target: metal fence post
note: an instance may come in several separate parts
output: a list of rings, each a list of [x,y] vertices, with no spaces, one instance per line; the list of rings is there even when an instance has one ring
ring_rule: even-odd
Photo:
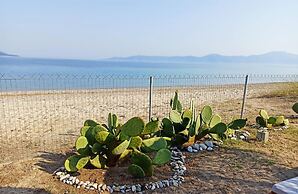
[[[152,91],[153,87],[152,89],[153,85],[153,78],[154,77],[150,76],[149,81],[149,122],[151,120],[152,116],[152,95],[153,89]]]
[[[248,75],[246,75],[245,80],[244,90],[242,104],[241,113],[240,118],[243,118],[244,111],[246,99],[247,90],[248,80]]]

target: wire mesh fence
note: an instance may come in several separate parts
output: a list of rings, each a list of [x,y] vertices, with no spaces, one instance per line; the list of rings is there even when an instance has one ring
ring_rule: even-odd
[[[245,80],[245,75],[193,75],[173,76],[161,75],[152,77],[152,108],[149,107],[150,91],[148,76],[132,76],[125,75],[121,76],[85,75],[65,75],[61,74],[49,75],[38,74],[32,75],[16,75],[0,74],[0,133],[0,161],[4,162],[36,155],[39,151],[56,152],[62,152],[72,147],[81,127],[86,119],[93,119],[102,123],[107,121],[108,112],[116,113],[122,123],[134,116],[139,116],[147,120],[150,108],[154,117],[162,117],[167,116],[170,108],[169,102],[175,91],[179,90],[179,97],[186,107],[192,98],[198,109],[207,104],[212,104],[216,112],[224,113],[224,119],[240,116]],[[247,98],[252,98],[262,94],[266,95],[274,91],[284,89],[298,82],[298,75],[250,75]],[[251,107],[245,107],[247,112]]]

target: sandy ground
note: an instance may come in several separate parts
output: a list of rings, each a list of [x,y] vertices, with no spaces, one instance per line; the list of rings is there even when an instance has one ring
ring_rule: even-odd
[[[84,193],[84,190],[77,190],[69,186],[64,185],[52,178],[51,173],[62,164],[69,153],[81,126],[84,120],[91,118],[101,122],[106,120],[106,116],[110,112],[117,113],[121,121],[137,115],[148,119],[148,89],[115,89],[113,90],[60,91],[5,93],[0,93],[1,122],[0,149],[1,153],[0,160],[0,193]],[[231,144],[213,152],[208,152],[197,155],[187,154],[187,168],[186,181],[180,188],[170,188],[156,191],[167,193],[267,193],[274,183],[298,175],[298,119],[291,119],[292,128],[285,132],[273,132],[269,144],[265,145],[254,141],[238,145]],[[192,98],[196,103],[198,108],[202,107],[208,100],[217,112],[221,113],[224,119],[229,120],[233,117],[239,117],[243,91],[243,85],[231,85],[229,86],[217,86],[205,88],[179,88],[182,100]],[[298,101],[298,96],[263,97],[279,89],[287,89],[288,84],[259,84],[250,86],[246,106],[246,115],[249,119],[249,123],[254,123],[254,118],[260,108],[265,108],[271,114],[293,115],[289,105]],[[153,103],[153,116],[167,115],[169,104],[169,100],[175,90],[174,88],[160,88],[154,90]],[[83,178],[95,177],[94,173],[103,174],[98,181],[108,182],[121,181],[114,177],[124,177],[123,168],[117,168],[112,170],[98,172],[85,170]],[[168,171],[166,167],[157,170],[156,175],[150,179],[157,180],[167,175]],[[248,128],[253,134],[256,130]]]
[[[38,91],[16,92],[4,92],[0,93],[0,116],[1,120],[0,125],[0,154],[0,162],[9,162],[22,157],[31,157],[38,151],[58,151],[62,148],[70,148],[78,134],[81,126],[86,119],[92,119],[101,122],[106,122],[108,113],[111,112],[117,114],[121,122],[125,122],[129,118],[136,116],[140,116],[148,121],[149,99],[149,89],[131,88],[133,89],[114,89],[80,90]],[[152,107],[153,116],[158,117],[162,117],[168,114],[169,110],[169,101],[177,88],[180,93],[180,99],[187,107],[191,98],[195,103],[199,108],[208,102],[215,105],[233,99],[235,104],[230,107],[233,111],[228,114],[231,117],[238,117],[240,113],[243,90],[243,85],[232,85],[212,86],[205,87],[155,88],[153,92]],[[286,84],[261,84],[257,85],[250,85],[247,96],[251,97],[261,93],[267,93],[273,90],[284,87]],[[221,106],[213,106],[217,111],[221,111]],[[10,153],[17,153],[18,157],[16,157]]]

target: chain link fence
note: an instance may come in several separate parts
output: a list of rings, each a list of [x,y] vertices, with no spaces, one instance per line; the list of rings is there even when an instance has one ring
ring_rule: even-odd
[[[179,95],[184,107],[189,105],[191,98],[199,109],[206,104],[211,104],[216,112],[222,113],[223,119],[229,120],[233,117],[240,117],[243,97],[254,98],[271,94],[272,92],[289,89],[298,82],[298,75],[249,75],[247,95],[243,96],[245,80],[246,75],[197,75],[169,76],[165,75],[153,76],[137,76],[125,75],[121,76],[85,75],[67,75],[63,74],[47,75],[43,74],[25,75],[16,75],[0,74],[0,148],[0,163],[17,160],[26,157],[33,157],[39,152],[45,151],[50,152],[63,152],[68,150],[72,147],[81,127],[86,119],[92,119],[102,123],[107,121],[108,112],[116,113],[122,123],[134,116],[139,116],[148,121],[150,110],[153,117],[162,117],[167,116],[170,108],[169,102],[175,91],[179,90]],[[253,107],[244,105],[244,115],[253,113],[257,107]]]

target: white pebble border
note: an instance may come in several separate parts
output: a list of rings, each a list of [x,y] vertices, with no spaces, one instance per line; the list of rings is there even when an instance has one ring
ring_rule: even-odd
[[[182,153],[178,148],[174,147],[175,148],[171,148],[171,160],[170,165],[173,172],[172,177],[167,179],[155,182],[145,183],[147,184],[119,185],[114,184],[112,185],[108,185],[101,183],[101,184],[93,182],[87,181],[81,181],[76,177],[67,172],[64,167],[58,168],[52,175],[62,182],[73,186],[77,188],[82,188],[90,190],[96,190],[100,193],[106,191],[111,192],[109,193],[118,192],[125,193],[130,192],[137,193],[135,192],[141,193],[147,190],[153,190],[166,187],[173,186],[177,187],[184,182],[184,175],[186,170],[185,163],[185,157]]]
[[[195,143],[192,145],[187,147],[186,150],[187,152],[194,153],[198,153],[204,151],[212,151],[216,148],[220,146],[216,143],[212,141],[206,141],[203,143]]]
[[[270,129],[268,130],[272,129],[270,130],[279,131],[284,130],[290,127],[286,125],[285,126],[275,127],[269,128],[271,129],[267,128],[268,127],[261,127],[261,126],[257,124],[254,124],[250,126],[253,128],[254,128],[258,129],[262,131],[266,131],[266,130]]]

